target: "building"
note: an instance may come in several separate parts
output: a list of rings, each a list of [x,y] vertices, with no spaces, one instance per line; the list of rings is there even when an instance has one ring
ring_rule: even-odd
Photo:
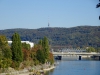
[[[29,41],[21,41],[21,43],[31,44],[30,45],[31,48],[34,47],[34,43]],[[8,41],[8,45],[9,43],[11,46],[12,41]]]

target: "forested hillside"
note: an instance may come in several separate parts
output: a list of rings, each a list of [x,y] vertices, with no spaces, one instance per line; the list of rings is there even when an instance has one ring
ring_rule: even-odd
[[[12,29],[0,30],[0,35],[4,35],[9,39],[7,40],[11,40],[11,36],[16,32],[20,34],[21,38],[21,40],[25,40],[24,41],[26,40],[31,41],[35,43],[36,43],[45,36],[48,38],[49,38],[49,42],[51,46],[63,46],[76,48],[79,47],[81,48],[90,46],[95,47],[100,47],[100,26],[77,26],[79,27],[65,28],[61,28],[57,27],[59,28],[55,27],[56,28],[49,27],[45,28],[33,29],[19,29],[21,28],[17,29]]]

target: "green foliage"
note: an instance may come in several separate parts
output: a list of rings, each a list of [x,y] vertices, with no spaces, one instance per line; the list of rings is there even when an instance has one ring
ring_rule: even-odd
[[[11,65],[12,68],[17,69],[19,68],[20,64],[20,62],[18,61],[13,61]]]
[[[32,29],[12,29],[4,30],[0,30],[0,34],[2,34],[6,35],[8,39],[11,39],[11,35],[12,36],[14,32],[18,32],[21,36],[21,40],[27,40],[31,41],[35,43],[39,43],[37,42],[45,36],[47,36],[50,42],[51,47],[56,46],[63,46],[75,48],[80,47],[80,48],[87,47],[91,47],[89,46],[94,47],[100,47],[100,26],[77,26],[79,27],[65,28],[48,28]]]
[[[23,61],[23,65],[22,68],[28,67],[29,66],[33,66],[34,64],[35,63],[31,60],[25,60],[27,61]]]
[[[0,37],[0,68],[7,68],[11,65],[12,53],[7,41],[6,37],[2,35]]]
[[[3,57],[8,59],[12,59],[12,55],[11,50],[9,47],[5,47],[5,49],[4,47],[2,51],[3,53]]]
[[[34,62],[34,65],[38,65],[39,64],[39,60],[36,59]]]
[[[52,65],[54,63],[54,59],[53,54],[49,52],[50,48],[49,47],[49,42],[47,38],[48,37],[44,37],[43,39],[39,41],[38,45],[39,49],[37,49],[36,54],[37,60],[39,60],[39,62],[43,64],[43,63],[48,62],[50,62]],[[35,47],[36,47],[36,46],[35,45]]]
[[[12,37],[12,42],[11,46],[12,54],[12,59],[17,62],[22,62],[23,60],[23,56],[21,44],[21,40],[19,34],[18,33],[14,33]]]
[[[8,44],[7,40],[5,36],[0,36],[0,68],[4,69],[2,70],[6,69],[11,66],[11,67],[15,69],[19,69],[19,67],[20,65],[20,68],[24,68],[24,67],[36,65],[40,64],[44,64],[46,62],[50,62],[52,64],[54,61],[53,56],[50,52],[49,54],[49,43],[47,38],[45,37],[41,40],[40,40],[38,44],[37,44],[31,49],[30,50],[30,45],[25,43],[22,43],[21,45],[21,40],[19,35],[18,33],[14,33],[12,37],[12,39],[11,50]]]
[[[49,53],[48,63],[49,61],[52,65],[54,62],[54,58],[52,53]]]
[[[96,52],[96,50],[92,47],[90,47],[86,49],[88,53],[89,52]]]
[[[96,52],[99,52],[100,54],[100,47],[98,47],[97,49],[96,47]]]
[[[42,45],[44,54],[45,59],[47,60],[49,56],[49,43],[47,38],[45,36],[42,41]]]
[[[4,68],[2,69],[7,68],[10,66],[11,66],[12,60],[10,59],[3,58],[0,62],[0,68]]]
[[[28,50],[30,50],[30,44],[22,43],[22,48]]]
[[[0,35],[0,48],[1,50],[4,46],[8,46],[8,43],[6,37],[2,35]]]
[[[38,44],[41,45],[42,45],[43,41],[41,40],[39,40]]]
[[[40,63],[44,64],[45,63],[45,59],[44,55],[43,50],[38,50],[36,54],[38,54],[36,56]]]

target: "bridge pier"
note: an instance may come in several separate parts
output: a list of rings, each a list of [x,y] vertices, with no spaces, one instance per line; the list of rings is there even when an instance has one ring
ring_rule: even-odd
[[[58,60],[62,60],[62,56],[56,56],[55,59]]]
[[[79,56],[79,60],[81,60],[81,57],[83,56]]]

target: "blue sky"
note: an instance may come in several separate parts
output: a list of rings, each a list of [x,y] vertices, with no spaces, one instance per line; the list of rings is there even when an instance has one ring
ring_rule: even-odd
[[[96,6],[97,3],[99,3],[99,0],[0,0],[0,29],[4,29],[19,28],[24,28],[35,29],[43,27],[47,27],[48,25],[48,21],[49,19],[50,27],[67,27],[65,28],[80,26],[88,25],[95,26],[100,26],[100,19],[99,21],[98,17],[100,14],[100,8],[97,9]]]

